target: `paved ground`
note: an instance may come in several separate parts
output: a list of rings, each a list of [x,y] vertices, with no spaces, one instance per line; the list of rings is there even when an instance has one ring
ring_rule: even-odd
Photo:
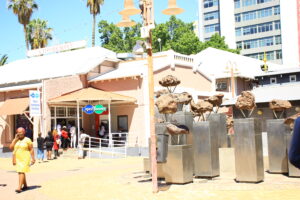
[[[124,159],[106,159],[102,160],[96,159],[90,159],[80,160],[69,158],[63,158],[40,164],[36,163],[28,174],[28,182],[32,189],[16,195],[14,191],[17,185],[17,176],[11,163],[11,159],[5,158],[0,158],[0,194],[0,199],[15,200],[99,200],[103,199],[108,200],[130,200],[135,199],[142,200],[171,199],[190,200],[188,199],[199,200],[283,200],[299,200],[300,196],[300,179],[287,177],[282,175],[271,175],[266,173],[265,182],[258,184],[238,184],[233,181],[235,175],[231,173],[222,173],[221,176],[213,180],[195,180],[194,183],[182,185],[168,185],[161,183],[160,191],[157,195],[152,193],[151,182],[150,176],[142,172],[142,158],[131,157]],[[2,186],[1,184],[7,184],[7,186]]]

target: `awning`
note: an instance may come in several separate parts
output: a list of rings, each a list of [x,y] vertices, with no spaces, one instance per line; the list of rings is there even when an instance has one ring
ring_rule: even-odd
[[[108,92],[89,87],[90,88],[85,88],[66,94],[56,98],[50,100],[49,103],[69,102],[76,101],[112,101],[110,102],[116,101],[135,102],[136,102],[136,99],[135,98],[122,95],[110,92]]]
[[[26,109],[28,108],[29,104],[29,98],[18,98],[14,99],[10,99],[6,100],[5,101],[0,107],[0,115],[12,115],[23,114]]]

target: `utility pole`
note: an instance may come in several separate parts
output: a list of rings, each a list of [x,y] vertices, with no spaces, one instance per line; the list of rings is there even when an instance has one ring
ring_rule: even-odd
[[[148,63],[148,80],[149,94],[150,128],[150,148],[151,166],[152,178],[153,192],[156,193],[158,192],[157,171],[157,157],[156,159],[157,153],[156,144],[155,123],[155,119],[154,114],[155,116],[154,103],[154,85],[153,64],[152,42],[152,32],[150,26],[154,24],[154,13],[153,0],[143,0],[143,12],[142,10],[143,23],[144,27],[146,27],[149,32],[149,36],[147,39],[146,44],[148,59],[147,57]]]

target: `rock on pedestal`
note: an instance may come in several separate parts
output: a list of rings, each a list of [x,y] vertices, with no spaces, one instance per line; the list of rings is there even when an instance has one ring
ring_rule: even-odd
[[[248,118],[250,119],[235,119],[234,127],[235,133],[235,155],[236,177],[236,182],[251,182],[255,183],[260,182],[264,180],[264,166],[263,162],[262,139],[262,128],[260,119]]]
[[[169,145],[168,149],[168,158],[167,163],[164,164],[163,169],[165,180],[168,183],[172,183],[183,184],[188,183],[193,181],[193,160],[192,145]]]
[[[218,146],[219,148],[223,148],[228,147],[227,138],[226,118],[226,115],[224,114],[216,113],[212,113],[210,116],[208,121],[210,121],[214,123],[217,123],[217,128]]]
[[[269,169],[270,174],[271,173],[288,173],[287,144],[286,138],[289,133],[289,129],[288,128],[284,123],[284,119],[275,119],[273,120],[267,120],[267,127],[268,147]]]
[[[174,121],[178,124],[180,125],[184,125],[188,127],[190,133],[187,135],[175,135],[170,137],[170,143],[168,144],[176,145],[180,144],[181,145],[188,144],[192,144],[192,137],[193,121],[193,117],[192,113],[188,112],[180,111],[173,114],[172,119]],[[178,142],[179,139],[179,144]]]
[[[288,176],[293,177],[300,177],[300,169],[297,168],[288,161]],[[287,144],[288,150],[289,152],[292,137],[293,131],[291,134],[290,132],[287,136]]]
[[[194,175],[198,177],[210,178],[215,177],[220,175],[219,158],[219,153],[217,135],[217,124],[209,121],[203,122],[198,122],[194,124],[193,131],[193,139],[194,161]]]

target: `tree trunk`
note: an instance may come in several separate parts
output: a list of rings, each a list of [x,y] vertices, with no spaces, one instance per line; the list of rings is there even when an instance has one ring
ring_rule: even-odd
[[[27,35],[26,24],[23,24],[23,26],[25,37],[26,49],[28,52],[29,48],[29,47]]]
[[[93,14],[93,23],[92,38],[92,47],[96,46],[95,45],[95,30],[96,20],[96,16],[97,15]]]

